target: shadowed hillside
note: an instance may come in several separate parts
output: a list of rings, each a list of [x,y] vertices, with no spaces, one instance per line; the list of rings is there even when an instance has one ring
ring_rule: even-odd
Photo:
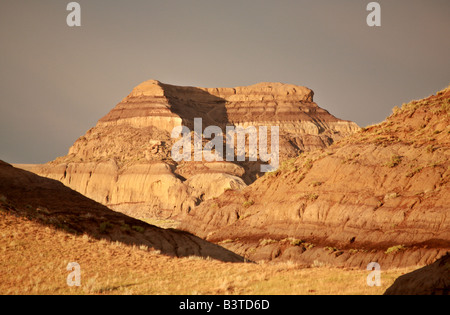
[[[432,264],[419,269],[405,275],[403,275],[396,280],[393,285],[386,290],[385,295],[450,295],[450,254],[446,255]]]
[[[188,233],[170,229],[165,230],[148,224],[120,213],[111,210],[66,187],[57,181],[41,177],[29,172],[15,168],[8,164],[0,161],[0,209],[8,213],[35,221],[45,226],[52,226],[72,234],[87,235],[93,238],[119,242],[130,245],[145,246],[167,255],[180,257],[191,256],[209,257],[215,259],[233,262],[244,261],[241,257],[227,250],[198,238]]]

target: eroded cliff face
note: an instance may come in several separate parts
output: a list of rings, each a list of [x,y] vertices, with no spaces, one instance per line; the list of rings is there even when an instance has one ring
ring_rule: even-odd
[[[31,168],[34,172],[60,181],[69,187],[111,208],[139,217],[167,217],[189,212],[204,201],[217,197],[227,190],[240,190],[262,175],[259,168],[260,162],[183,162],[175,163],[171,157],[171,148],[178,139],[171,139],[172,128],[182,125],[194,130],[194,118],[202,118],[203,127],[215,125],[225,130],[225,126],[280,126],[280,161],[290,158],[303,152],[327,147],[334,142],[359,130],[356,124],[338,119],[319,107],[313,100],[313,93],[309,88],[279,83],[262,83],[246,87],[226,88],[203,88],[174,86],[151,80],[139,85],[113,109],[71,147],[67,156],[59,158],[45,165]]]
[[[69,158],[76,160],[91,160],[97,158],[114,157],[120,160],[141,159],[160,161],[165,158],[170,159],[170,149],[174,141],[169,137],[175,126],[187,126],[190,130],[194,130],[194,118],[202,118],[203,127],[216,125],[225,130],[225,126],[279,126],[282,145],[280,149],[282,157],[293,157],[302,152],[325,147],[337,140],[356,132],[359,128],[355,123],[338,119],[313,102],[313,91],[304,87],[278,83],[262,83],[246,87],[228,88],[203,88],[174,86],[151,80],[139,85],[109,113],[98,122],[97,126],[89,131],[85,136],[80,138],[69,151]]]
[[[382,268],[431,263],[450,249],[450,87],[428,98],[406,104],[401,109],[395,108],[393,114],[383,123],[369,127],[325,149],[303,154],[296,158],[285,161],[278,171],[267,174],[242,191],[228,191],[215,200],[206,201],[189,213],[183,215],[181,228],[214,242],[220,243],[235,252],[254,260],[289,259],[310,263],[364,267],[372,261],[380,262]]]

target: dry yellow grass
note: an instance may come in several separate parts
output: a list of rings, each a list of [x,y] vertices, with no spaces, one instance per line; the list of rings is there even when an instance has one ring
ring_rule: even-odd
[[[369,271],[321,267],[304,269],[292,262],[274,264],[228,263],[195,257],[183,258],[168,257],[152,251],[145,247],[136,247],[96,240],[86,236],[77,236],[0,212],[0,294],[174,294],[207,294],[251,294],[262,295],[273,294],[277,295],[302,294],[382,294],[399,275],[412,271],[413,268],[382,271],[382,287],[368,287],[366,281]],[[66,282],[69,273],[66,269],[69,262],[78,262],[81,267],[81,287],[69,287]]]

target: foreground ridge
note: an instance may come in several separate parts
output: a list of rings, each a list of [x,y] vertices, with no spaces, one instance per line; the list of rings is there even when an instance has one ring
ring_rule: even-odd
[[[41,177],[29,172],[15,168],[8,164],[0,161],[0,210],[10,215],[27,218],[44,226],[53,227],[74,235],[86,235],[94,239],[102,239],[112,242],[117,242],[127,245],[142,246],[169,256],[178,257],[196,256],[232,262],[242,262],[243,258],[227,250],[198,238],[188,233],[171,229],[163,229],[113,211],[102,205],[66,187],[57,181]]]

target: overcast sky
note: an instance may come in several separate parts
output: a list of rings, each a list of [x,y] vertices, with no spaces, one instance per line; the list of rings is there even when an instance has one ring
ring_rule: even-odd
[[[289,83],[306,86],[315,91],[315,102],[339,118],[350,120],[364,126],[385,120],[395,105],[428,96],[450,84],[450,0],[409,0],[381,1],[381,27],[369,27],[366,23],[368,1],[358,0],[80,0],[82,27],[69,28],[66,23],[68,0],[0,0],[0,159],[13,163],[44,163],[66,154],[70,146],[129,93],[133,87],[148,79],[156,79],[169,84],[206,87],[230,87],[255,84],[264,81]]]

